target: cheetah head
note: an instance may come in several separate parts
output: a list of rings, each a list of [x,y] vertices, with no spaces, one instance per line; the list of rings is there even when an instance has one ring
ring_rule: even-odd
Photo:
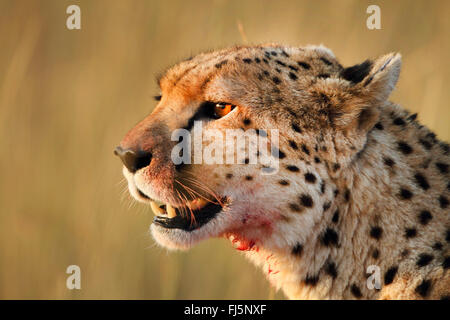
[[[248,250],[261,245],[275,249],[292,247],[294,239],[307,238],[333,199],[340,175],[358,156],[366,141],[366,134],[377,122],[379,106],[387,99],[396,82],[400,67],[400,55],[391,54],[347,68],[341,66],[331,51],[321,46],[298,47],[265,46],[238,47],[201,54],[180,63],[169,69],[158,81],[161,91],[156,109],[127,133],[115,152],[121,158],[130,193],[136,199],[151,206],[156,215],[150,229],[157,242],[168,248],[188,248],[202,240],[211,237],[225,237],[231,239],[238,249]],[[236,141],[253,135],[266,139],[272,166],[259,162],[260,150],[253,154],[248,142],[244,148],[232,148],[235,161],[231,163],[226,161],[210,163],[206,160],[174,163],[173,156],[180,139],[174,139],[174,132],[181,129],[192,134],[196,123],[200,123],[203,130],[215,129],[215,134],[201,141],[202,151],[209,150],[208,146],[227,136],[229,129],[237,134]],[[186,159],[196,158],[196,148],[192,147]],[[248,157],[256,155],[257,161],[250,161]],[[193,139],[185,145],[193,145]]]

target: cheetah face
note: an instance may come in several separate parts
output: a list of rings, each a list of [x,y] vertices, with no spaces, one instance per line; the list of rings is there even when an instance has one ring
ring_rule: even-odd
[[[323,210],[334,192],[331,187],[326,188],[332,174],[347,161],[353,151],[346,153],[342,146],[340,155],[320,154],[330,148],[336,135],[342,134],[335,127],[347,122],[342,115],[346,101],[351,97],[352,83],[341,76],[343,69],[329,50],[322,47],[288,48],[271,45],[228,49],[198,55],[171,68],[158,80],[161,91],[158,104],[153,112],[128,132],[115,152],[124,164],[123,173],[127,180],[130,193],[136,200],[149,204],[156,215],[150,229],[157,242],[165,247],[184,249],[208,237],[225,237],[231,239],[238,249],[248,250],[258,243],[278,248],[286,246],[292,225],[305,230],[311,229],[321,218]],[[193,133],[198,122],[204,130],[214,130],[215,134],[201,140],[203,161],[175,163],[174,156],[179,140],[173,138],[177,130]],[[230,162],[217,160],[217,148],[211,154],[216,161],[212,163],[205,158],[205,152],[222,140],[223,158],[231,154],[234,160]],[[257,141],[266,141],[266,147],[253,152],[250,143],[245,143],[243,148],[237,148],[234,143],[257,136]],[[195,159],[200,155],[194,146],[195,137],[190,141],[191,149],[186,159]],[[365,143],[357,139],[352,142],[352,149]],[[257,161],[262,154],[268,156],[269,162]],[[225,140],[231,129],[236,140]],[[370,114],[364,114],[365,119],[371,119]]]

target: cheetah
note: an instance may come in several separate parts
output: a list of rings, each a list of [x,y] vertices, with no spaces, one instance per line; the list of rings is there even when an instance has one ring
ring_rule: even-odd
[[[156,214],[149,230],[158,244],[169,249],[187,249],[207,238],[220,237],[228,239],[264,272],[271,284],[291,299],[448,299],[450,295],[450,218],[449,144],[441,141],[412,114],[388,100],[397,82],[401,66],[401,54],[392,53],[348,67],[343,67],[330,49],[323,46],[290,47],[273,44],[241,46],[203,53],[178,63],[157,80],[161,91],[155,110],[127,133],[115,151],[122,161],[130,193],[136,200],[150,205]],[[195,121],[221,132],[234,128],[243,135],[249,131],[267,137],[274,130],[278,131],[277,174],[263,174],[264,165],[246,162],[232,164],[174,163],[170,154],[179,141],[172,139],[172,132],[180,127],[191,132]]]

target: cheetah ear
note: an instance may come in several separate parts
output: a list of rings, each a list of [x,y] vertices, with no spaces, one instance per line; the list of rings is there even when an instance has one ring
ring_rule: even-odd
[[[343,127],[351,128],[354,123],[359,130],[366,131],[370,129],[376,122],[379,116],[379,111],[376,107],[387,100],[396,85],[399,76],[401,65],[401,55],[397,53],[392,53],[383,56],[373,61],[367,60],[360,64],[351,67],[345,68],[340,72],[340,77],[350,82],[351,86],[347,89],[350,97],[345,104],[338,110],[341,116],[336,119],[337,124]]]
[[[397,53],[389,53],[391,54],[384,55],[373,61],[367,60],[362,63],[342,70],[340,76],[345,80],[350,81],[355,90],[360,90],[361,97],[371,100],[371,102],[376,102],[381,103],[388,99],[398,80],[401,67],[401,55]]]

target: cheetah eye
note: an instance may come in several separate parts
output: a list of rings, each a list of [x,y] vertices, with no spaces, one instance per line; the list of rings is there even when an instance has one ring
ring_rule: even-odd
[[[217,119],[221,118],[225,116],[231,112],[236,106],[231,104],[225,103],[216,103],[214,107],[213,114],[214,118]]]

